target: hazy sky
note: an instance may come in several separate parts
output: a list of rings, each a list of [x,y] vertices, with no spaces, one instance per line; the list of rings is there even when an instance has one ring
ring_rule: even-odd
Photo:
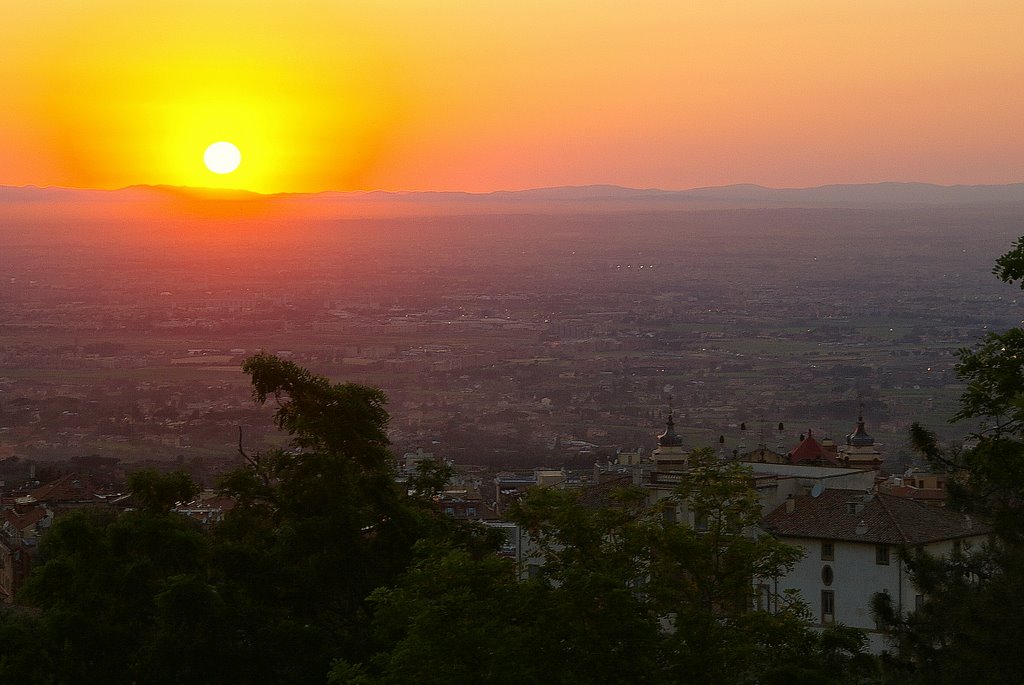
[[[473,0],[174,0],[0,0],[0,184],[112,188],[141,183],[243,188],[264,192],[368,189],[481,191],[598,183],[674,189],[747,182],[779,187],[894,180],[949,184],[1003,183],[1024,181],[1024,3],[1019,0]],[[242,151],[242,165],[232,174],[217,176],[203,167],[203,149],[216,140],[233,141]]]

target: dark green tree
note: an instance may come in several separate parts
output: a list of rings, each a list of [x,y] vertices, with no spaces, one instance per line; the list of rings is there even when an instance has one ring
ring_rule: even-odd
[[[820,636],[807,627],[805,607],[792,597],[780,598],[778,612],[755,611],[755,582],[771,585],[798,561],[802,552],[758,531],[762,507],[749,469],[738,462],[721,462],[711,450],[695,450],[689,457],[690,466],[672,497],[662,501],[660,507],[683,507],[693,515],[696,525],[662,525],[650,528],[652,560],[647,588],[652,608],[671,629],[664,632],[662,649],[666,683],[744,683],[784,682],[798,674],[801,682],[852,682],[862,682],[875,672],[874,662],[864,654],[865,640],[859,631],[837,629]],[[826,663],[835,667],[828,671],[821,670]]]
[[[548,562],[529,578],[511,560],[441,543],[421,543],[416,563],[395,585],[375,591],[375,625],[382,649],[371,659],[338,662],[332,671],[332,683],[441,683],[477,681],[493,683],[622,683],[646,680],[657,668],[658,621],[645,609],[643,596],[637,587],[637,566],[630,550],[642,543],[639,531],[627,533],[625,529],[636,526],[636,492],[623,496],[628,506],[593,508],[580,505],[574,492],[538,488],[514,516],[531,531]]]
[[[988,333],[977,347],[960,349],[957,374],[966,384],[954,421],[973,421],[979,425],[973,448],[946,452],[938,449],[933,434],[915,426],[914,441],[927,458],[953,474],[953,504],[960,509],[986,515],[994,520],[1002,536],[1019,540],[1024,534],[1024,329],[1015,327],[1001,333]],[[1011,250],[997,259],[993,272],[1004,282],[1024,287],[1024,238],[1020,238]]]
[[[156,513],[169,511],[175,504],[188,502],[200,493],[200,489],[185,471],[176,471],[169,474],[163,474],[150,470],[141,470],[129,475],[127,481],[128,488],[135,506],[150,512]]]
[[[1024,670],[1024,652],[1018,649],[1012,637],[1024,630],[1024,618],[1019,610],[1019,588],[1024,587],[1024,330],[1016,327],[1001,333],[989,333],[976,347],[960,349],[957,374],[966,385],[954,421],[971,421],[978,427],[969,448],[941,449],[933,432],[915,423],[911,430],[911,441],[934,467],[949,473],[950,506],[971,516],[991,522],[996,532],[991,543],[938,558],[916,553],[906,558],[916,586],[928,598],[923,607],[907,616],[898,615],[886,595],[875,596],[875,615],[890,628],[898,648],[887,660],[889,677],[895,683],[1016,682]],[[994,272],[1003,282],[1024,284],[1024,237],[996,262]]]
[[[171,510],[175,502],[190,499],[198,491],[185,474],[140,472],[129,478],[135,509],[127,513],[78,512],[59,518],[44,538],[38,565],[20,599],[41,611],[37,622],[12,617],[1,629],[15,643],[33,634],[49,665],[49,683],[225,683],[248,682],[289,683],[323,682],[333,660],[369,652],[372,642],[370,593],[379,586],[392,583],[409,567],[417,541],[431,537],[477,554],[495,547],[487,535],[438,515],[429,497],[442,473],[436,470],[423,480],[423,494],[411,496],[396,485],[387,445],[384,397],[380,390],[352,384],[334,384],[272,354],[258,354],[245,362],[257,402],[276,402],[276,424],[293,437],[288,449],[246,456],[246,465],[226,477],[221,487],[238,503],[212,532]],[[27,673],[24,661],[0,658],[0,668],[12,673]]]
[[[415,542],[431,536],[484,544],[481,537],[438,515],[429,502],[433,490],[411,497],[397,485],[386,433],[388,417],[382,391],[350,383],[333,383],[283,359],[262,352],[246,361],[242,369],[251,376],[255,401],[276,403],[275,421],[292,439],[288,449],[246,456],[247,465],[223,479],[222,488],[239,502],[216,532],[216,569],[226,599],[240,611],[238,628],[250,650],[245,660],[252,678],[267,678],[274,682],[310,682],[324,677],[333,659],[358,657],[372,648],[370,593],[377,587],[392,583],[411,564]]]
[[[184,682],[173,679],[179,664],[152,652],[152,645],[167,627],[161,598],[188,577],[193,583],[203,583],[209,541],[193,522],[177,514],[141,510],[117,516],[108,512],[73,512],[57,520],[45,537],[38,564],[18,599],[43,611],[40,619],[54,683],[83,683]],[[191,663],[198,664],[197,655],[192,655]]]
[[[553,682],[566,683],[604,682],[617,684],[633,681],[642,673],[656,672],[660,626],[657,615],[648,606],[649,595],[643,590],[651,559],[649,528],[656,523],[656,514],[646,504],[646,495],[641,489],[625,487],[595,501],[583,500],[578,492],[549,489],[536,489],[512,509],[512,519],[528,533],[536,555],[543,560],[525,586],[535,595],[536,617],[534,654],[542,660]]]
[[[952,684],[967,682],[1016,682],[1022,665],[1016,637],[1024,627],[1024,619],[1017,610],[1019,590],[1024,573],[1024,564],[1019,547],[1000,545],[939,557],[916,553],[907,558],[917,588],[927,593],[928,601],[919,609],[905,616],[898,615],[888,595],[877,594],[872,607],[880,620],[889,626],[896,641],[897,652],[885,658],[888,680],[892,682]]]
[[[672,498],[662,502],[662,507],[681,505],[693,513],[697,526],[665,526],[659,529],[659,545],[671,552],[659,555],[653,577],[662,583],[655,585],[667,604],[694,609],[708,615],[729,616],[746,613],[754,598],[753,577],[768,581],[777,579],[801,557],[799,549],[782,544],[771,536],[751,534],[760,521],[762,507],[749,469],[738,462],[721,462],[709,448],[692,452],[689,460],[690,466]]]
[[[839,628],[820,636],[808,628],[799,604],[776,615],[753,610],[754,578],[779,575],[797,559],[799,552],[753,530],[761,511],[749,472],[734,464],[720,464],[710,452],[693,453],[694,470],[671,499],[650,507],[644,489],[626,488],[581,496],[581,492],[538,487],[513,509],[511,516],[529,537],[531,557],[544,560],[538,567],[515,569],[503,560],[440,547],[422,546],[420,561],[393,587],[376,591],[377,627],[385,647],[370,660],[337,662],[331,676],[336,683],[439,683],[485,673],[487,682],[606,683],[716,683],[815,682],[863,682],[874,673],[874,661],[865,655],[863,634]],[[683,503],[699,514],[701,528],[670,521],[664,510]]]
[[[374,593],[375,623],[379,644],[386,647],[367,663],[354,666],[347,662],[337,662],[331,672],[331,681],[337,683],[365,682],[397,684],[412,682],[439,685],[455,682],[482,682],[511,685],[526,682],[551,682],[543,670],[544,665],[531,650],[538,644],[535,638],[536,607],[531,601],[530,590],[517,582],[514,562],[492,554],[481,556],[445,544],[425,543],[419,547],[419,558],[406,575],[393,587],[380,589]]]
[[[42,685],[55,682],[54,677],[55,668],[49,648],[47,632],[42,622],[21,607],[0,607],[0,682],[30,685]]]
[[[799,608],[773,615],[751,610],[753,578],[778,575],[796,558],[793,550],[753,531],[759,509],[749,474],[704,452],[693,454],[693,470],[670,501],[649,507],[644,491],[630,487],[594,497],[552,489],[535,490],[513,513],[546,562],[533,574],[495,555],[495,535],[439,515],[431,500],[445,473],[434,468],[414,483],[413,494],[396,484],[387,445],[384,397],[378,390],[351,384],[334,384],[272,354],[259,354],[245,362],[258,402],[274,402],[276,424],[293,438],[287,449],[243,455],[246,464],[223,479],[222,489],[238,503],[212,532],[171,511],[171,504],[194,494],[194,486],[181,474],[134,476],[135,510],[124,514],[79,512],[60,518],[44,538],[39,563],[21,598],[39,611],[38,619],[0,617],[0,635],[19,645],[32,639],[45,670],[33,670],[24,660],[0,657],[0,673],[32,682],[77,683],[297,683],[322,682],[375,684],[419,682],[684,683],[771,683],[827,673],[832,682],[857,682],[862,645],[854,633],[837,630],[818,637],[801,621]],[[666,521],[665,508],[681,503],[698,514],[699,528]]]

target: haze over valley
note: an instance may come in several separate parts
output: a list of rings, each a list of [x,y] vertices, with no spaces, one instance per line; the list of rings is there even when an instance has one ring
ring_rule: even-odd
[[[991,277],[991,264],[1017,237],[1023,207],[1018,186],[957,188],[904,184],[775,191],[747,186],[674,193],[598,187],[490,194],[389,194],[204,197],[193,191],[142,187],[109,192],[4,187],[5,218],[0,230],[0,454],[46,461],[98,453],[130,460],[183,460],[206,482],[237,459],[239,425],[248,448],[263,449],[279,440],[264,410],[253,405],[240,361],[263,348],[332,378],[380,386],[390,396],[390,434],[397,454],[422,446],[461,463],[497,466],[588,465],[621,449],[651,448],[671,401],[687,445],[737,450],[763,443],[789,451],[807,429],[836,438],[850,431],[860,407],[893,466],[911,459],[905,440],[910,421],[921,420],[950,440],[960,440],[972,426],[947,424],[961,390],[953,371],[956,350],[1022,321],[1015,290]]]

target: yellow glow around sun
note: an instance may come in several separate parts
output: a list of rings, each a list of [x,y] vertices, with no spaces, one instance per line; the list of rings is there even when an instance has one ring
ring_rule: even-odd
[[[364,189],[487,190],[598,183],[674,188],[753,182],[783,187],[902,179],[946,183],[1010,183],[1021,180],[1024,52],[1019,48],[1024,5],[1020,0],[867,0],[851,4],[802,0],[728,0],[712,3],[666,1],[586,3],[581,0],[478,2],[286,0],[0,0],[0,184],[114,188],[142,184],[245,190],[262,193]],[[202,153],[210,143],[230,140],[246,157],[234,172],[216,175],[203,164]]]
[[[240,70],[229,83],[225,77],[189,78],[188,73],[206,73],[192,64],[160,74],[162,97],[143,102],[133,113],[133,121],[124,121],[126,130],[139,130],[138,144],[130,147],[139,163],[138,173],[160,173],[161,182],[179,186],[244,189],[259,192],[277,192],[355,186],[344,174],[358,174],[375,152],[374,144],[389,117],[383,110],[384,104],[355,87],[333,92],[268,68],[257,75]],[[216,172],[198,156],[213,141],[228,141],[245,155],[244,162],[228,172]]]
[[[241,154],[238,148],[230,142],[220,141],[212,144],[207,148],[204,154],[204,162],[206,166],[211,172],[219,174],[227,174],[236,170],[241,162]]]
[[[321,10],[336,6],[329,0],[312,0],[309,9],[295,14],[290,5],[250,12],[254,3],[236,0],[211,3],[198,0],[140,5],[126,0],[92,0],[72,17],[83,22],[92,17],[121,17],[82,30],[68,18],[78,37],[72,45],[55,39],[32,67],[23,67],[21,82],[30,85],[12,106],[35,120],[45,137],[17,136],[8,132],[8,82],[6,26],[0,22],[0,123],[0,174],[12,152],[37,150],[16,168],[26,169],[26,184],[46,162],[55,169],[45,183],[75,187],[112,188],[143,184],[274,193],[370,188],[374,172],[387,166],[396,132],[406,116],[404,76],[395,70],[389,40],[375,40],[368,30],[325,31]],[[205,165],[204,152],[213,141],[231,142],[245,158],[231,170]],[[237,26],[227,37],[218,27]],[[296,27],[282,32],[279,19]],[[94,12],[93,6],[109,8],[110,12]]]

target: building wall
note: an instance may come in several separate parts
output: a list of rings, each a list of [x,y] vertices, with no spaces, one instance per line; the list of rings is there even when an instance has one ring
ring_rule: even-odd
[[[32,554],[35,545],[30,546],[15,538],[5,536],[0,539],[0,601],[11,603],[14,596],[25,582],[31,569]]]
[[[869,640],[869,647],[872,652],[879,653],[888,647],[885,636],[877,630],[871,607],[872,597],[879,592],[888,592],[896,606],[906,614],[916,609],[919,591],[913,586],[898,545],[888,545],[888,564],[878,564],[878,544],[831,540],[833,552],[831,560],[822,560],[822,539],[799,539],[782,537],[780,541],[804,549],[804,556],[774,589],[778,592],[795,589],[807,605],[814,625],[823,627],[822,591],[832,591],[834,603],[833,622],[865,630]],[[934,555],[949,555],[953,549],[954,541],[948,540],[925,545],[924,549]],[[832,583],[827,585],[822,577],[826,566],[832,569]],[[983,537],[967,540],[963,544],[981,544]]]
[[[18,543],[11,543],[0,537],[0,601],[9,602],[13,601],[13,597],[16,590],[15,583],[15,562],[13,552],[14,545]]]

